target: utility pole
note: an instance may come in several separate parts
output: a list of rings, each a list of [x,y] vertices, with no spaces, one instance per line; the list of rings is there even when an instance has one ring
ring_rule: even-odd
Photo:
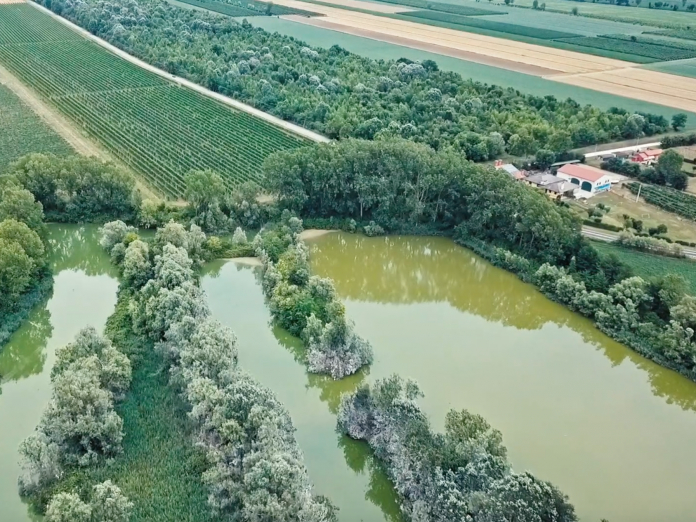
[[[636,204],[637,203],[640,196],[641,191],[642,187],[642,183],[640,183],[639,186],[639,190],[637,194],[636,200]]]

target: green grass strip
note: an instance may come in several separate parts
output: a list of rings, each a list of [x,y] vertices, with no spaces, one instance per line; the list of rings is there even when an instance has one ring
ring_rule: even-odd
[[[423,9],[429,9],[429,10],[468,16],[496,15],[501,14],[507,14],[507,12],[490,10],[466,6],[449,3],[437,2],[429,2],[426,0],[380,0],[380,2],[401,5]]]
[[[78,490],[85,497],[93,484],[109,479],[116,483],[135,505],[131,522],[216,522],[220,519],[213,515],[207,503],[207,492],[200,477],[205,468],[205,457],[195,446],[184,406],[169,382],[169,373],[164,368],[160,357],[155,353],[152,341],[134,334],[128,309],[130,295],[121,290],[115,312],[107,322],[106,332],[118,348],[129,356],[134,368],[131,388],[124,401],[118,404],[117,411],[124,421],[123,453],[110,464],[76,470],[49,491],[45,492],[40,501],[45,504],[52,494],[62,491]]]
[[[665,61],[687,59],[696,57],[696,49],[682,49],[678,48],[645,41],[636,41],[619,39],[607,37],[578,37],[574,38],[563,39],[564,42],[570,43],[581,47],[596,48],[617,51],[644,57],[659,61]]]
[[[614,254],[623,262],[632,268],[635,274],[646,279],[663,276],[671,273],[679,275],[685,278],[689,286],[689,292],[696,292],[696,262],[685,259],[680,259],[660,256],[628,249],[610,243],[598,242],[593,242],[593,246],[603,255]]]
[[[488,20],[464,16],[433,11],[416,11],[412,12],[401,13],[402,16],[448,23],[465,27],[475,27],[508,34],[525,36],[547,40],[568,38],[572,38],[578,36],[575,34],[547,29],[543,29]]]

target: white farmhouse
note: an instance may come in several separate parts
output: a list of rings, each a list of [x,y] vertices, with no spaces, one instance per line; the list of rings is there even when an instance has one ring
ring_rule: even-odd
[[[567,164],[558,169],[556,176],[569,181],[578,187],[580,191],[576,193],[576,197],[581,197],[588,198],[598,193],[610,190],[611,186],[611,173],[598,168],[582,164]]]

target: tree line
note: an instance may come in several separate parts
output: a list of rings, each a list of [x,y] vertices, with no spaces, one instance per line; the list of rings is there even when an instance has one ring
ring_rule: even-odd
[[[174,221],[159,229],[151,241],[144,241],[125,222],[109,222],[103,227],[102,245],[120,267],[122,274],[122,289],[129,292],[132,329],[151,340],[155,349],[162,354],[169,370],[171,385],[176,388],[187,406],[196,431],[196,443],[206,450],[205,469],[201,477],[209,492],[209,504],[220,516],[237,520],[265,520],[321,522],[335,520],[335,510],[328,500],[314,495],[288,412],[272,393],[239,367],[237,361],[236,339],[232,331],[213,320],[194,271],[205,259],[206,236],[196,224],[187,229]]]
[[[32,194],[12,179],[0,177],[0,348],[6,343],[14,332],[26,319],[33,306],[47,296],[52,287],[52,277],[47,262],[47,236],[42,205],[37,202]]]
[[[615,108],[605,111],[567,99],[523,94],[515,89],[486,84],[463,78],[459,73],[440,71],[435,61],[373,60],[350,53],[338,46],[329,49],[311,48],[299,40],[276,33],[272,34],[226,17],[177,7],[160,0],[111,4],[97,1],[69,2],[62,0],[43,0],[45,6],[129,53],[168,72],[191,80],[212,90],[245,102],[265,111],[336,139],[357,138],[401,137],[426,144],[438,150],[452,148],[473,161],[486,161],[506,153],[526,158],[541,150],[559,154],[575,147],[661,133],[669,129],[669,122],[661,115],[629,112]]]
[[[580,223],[567,208],[552,201],[543,194],[515,181],[504,172],[472,163],[449,151],[437,151],[405,140],[379,141],[346,140],[335,144],[321,144],[271,155],[265,165],[267,189],[277,197],[279,205],[309,218],[333,219],[338,224],[351,220],[373,220],[388,231],[447,234],[501,266],[534,283],[550,297],[593,319],[602,330],[652,359],[696,381],[695,305],[693,297],[685,295],[683,277],[671,275],[649,281],[636,277],[614,256],[603,257],[580,235]]]

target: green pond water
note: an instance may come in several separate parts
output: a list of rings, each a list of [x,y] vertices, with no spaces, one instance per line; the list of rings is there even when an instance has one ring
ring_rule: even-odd
[[[32,312],[29,319],[0,351],[0,522],[24,522],[31,519],[26,505],[22,503],[17,491],[17,479],[20,472],[17,447],[34,430],[50,398],[50,372],[54,362],[55,349],[70,342],[80,329],[91,325],[101,331],[116,302],[117,274],[108,257],[98,245],[97,226],[49,226],[49,236],[51,247],[50,259],[55,281],[52,295]]]
[[[215,317],[236,331],[241,365],[277,393],[291,413],[314,485],[340,508],[340,522],[401,520],[393,489],[364,444],[339,437],[335,431],[335,412],[341,394],[353,389],[363,378],[369,381],[395,373],[418,380],[425,395],[422,404],[437,429],[442,429],[445,413],[452,408],[465,408],[480,414],[502,432],[515,470],[528,470],[556,484],[569,495],[583,521],[638,522],[687,522],[696,514],[696,443],[696,385],[650,362],[597,331],[589,321],[548,300],[530,286],[445,239],[400,237],[372,238],[335,233],[311,240],[313,273],[332,278],[360,334],[372,341],[376,360],[368,373],[338,382],[307,374],[299,358],[303,350],[296,340],[271,325],[254,269],[230,262],[211,265],[202,281]]]
[[[425,394],[422,404],[437,429],[441,429],[447,409],[466,408],[480,414],[503,433],[515,469],[527,469],[554,483],[569,495],[583,521],[638,522],[684,522],[693,519],[696,503],[693,487],[696,476],[696,385],[655,365],[598,332],[590,322],[543,297],[530,286],[445,239],[400,237],[372,238],[335,233],[311,240],[313,272],[332,277],[360,334],[373,342],[376,360],[369,371],[338,382],[307,374],[301,361],[302,348],[298,341],[271,324],[254,268],[221,261],[208,266],[201,281],[215,317],[237,332],[241,365],[276,392],[291,413],[316,492],[328,495],[340,509],[340,522],[401,521],[394,489],[364,444],[341,437],[335,431],[335,415],[340,397],[365,379],[369,381],[395,373],[418,380]],[[66,344],[87,324],[102,329],[116,302],[117,273],[97,243],[97,227],[50,227],[55,284],[53,293],[0,352],[0,522],[23,522],[32,519],[17,493],[17,446],[34,429],[50,396],[49,376],[56,347]]]

